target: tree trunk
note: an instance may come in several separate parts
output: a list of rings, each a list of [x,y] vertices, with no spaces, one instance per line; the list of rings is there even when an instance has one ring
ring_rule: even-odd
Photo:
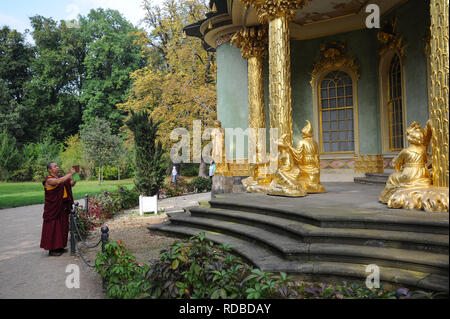
[[[120,166],[118,166],[118,179],[120,182]]]
[[[99,166],[98,175],[98,184],[101,185],[101,166]]]
[[[204,161],[202,157],[201,162],[199,168],[199,172],[198,176],[203,177],[207,177],[209,176],[206,163]]]

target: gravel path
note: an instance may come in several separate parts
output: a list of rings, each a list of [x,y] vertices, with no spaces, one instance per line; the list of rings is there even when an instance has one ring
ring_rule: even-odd
[[[47,252],[39,247],[42,225],[43,204],[0,210],[0,299],[94,299],[105,298],[101,286],[101,279],[93,270],[86,266],[80,258],[70,256],[70,252],[58,257],[49,257]],[[127,246],[131,252],[136,254],[138,260],[145,262],[151,257],[155,257],[162,246],[170,243],[173,239],[145,236],[149,233],[144,229],[148,224],[162,221],[165,215],[136,217],[137,209],[128,211],[116,220],[108,223],[111,229],[110,234],[111,238],[116,239],[129,240]],[[210,200],[210,192],[160,200],[158,206],[166,212],[178,210],[183,207],[199,205],[197,201]],[[70,289],[66,287],[66,279],[71,273],[65,271],[69,265],[78,265],[80,272],[80,288],[74,288]],[[91,238],[99,240],[94,231]]]

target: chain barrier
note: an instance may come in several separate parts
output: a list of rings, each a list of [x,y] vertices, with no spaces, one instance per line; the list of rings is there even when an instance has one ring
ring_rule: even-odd
[[[102,242],[102,252],[106,251],[105,250],[105,246],[109,239],[109,233],[108,235],[109,230],[107,226],[102,226],[101,229],[102,234],[100,240],[94,245],[89,245],[86,243],[81,235],[77,225],[77,218],[76,214],[79,203],[75,203],[70,212],[70,247],[72,257],[77,253],[83,261],[88,267],[94,268],[96,266],[90,264],[85,258],[79,248],[79,243],[81,243],[88,249],[96,248]],[[85,198],[85,209],[87,215],[88,213],[88,196],[86,193]],[[78,239],[76,238],[78,234]]]

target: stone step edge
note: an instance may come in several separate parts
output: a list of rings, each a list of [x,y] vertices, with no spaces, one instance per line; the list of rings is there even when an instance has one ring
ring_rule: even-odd
[[[378,227],[384,227],[387,225],[392,225],[398,227],[420,227],[424,230],[424,226],[427,227],[436,228],[443,233],[440,234],[448,235],[449,226],[448,222],[443,222],[432,220],[421,220],[419,224],[418,220],[407,219],[402,221],[388,220],[378,220],[359,218],[352,220],[348,220],[344,218],[338,218],[330,216],[321,216],[321,219],[305,211],[299,212],[294,212],[278,207],[268,208],[265,206],[249,203],[239,203],[239,204],[228,202],[230,201],[215,198],[209,201],[212,208],[220,208],[241,211],[251,210],[251,212],[266,215],[270,215],[269,212],[271,211],[284,216],[289,217],[293,220],[297,220],[302,219],[306,223],[319,227],[326,228],[344,228],[342,227],[336,227],[341,223],[346,223],[349,229],[349,223],[358,224],[365,224]],[[425,233],[435,233],[433,232],[422,231]],[[368,229],[380,229],[372,227]]]
[[[386,182],[387,181],[376,180],[365,178],[355,178],[354,181],[355,183],[372,184],[385,184]]]
[[[449,266],[448,261],[448,256],[439,254],[414,251],[414,252],[401,249],[364,246],[347,245],[341,244],[303,243],[289,239],[283,236],[290,244],[285,246],[291,246],[291,248],[276,244],[276,242],[268,239],[279,237],[283,239],[281,235],[274,236],[276,234],[258,228],[256,233],[251,227],[246,225],[226,222],[226,224],[220,221],[212,222],[208,221],[204,218],[198,218],[180,215],[175,217],[170,218],[170,222],[180,222],[190,225],[195,225],[194,228],[212,227],[226,234],[231,233],[231,237],[234,235],[247,238],[250,240],[254,240],[268,246],[280,254],[286,256],[292,255],[303,256],[308,256],[312,254],[332,256],[345,256],[351,258],[371,258],[389,262],[398,262],[411,265],[409,266],[432,267],[444,271],[448,271]],[[413,254],[419,256],[404,256],[407,258],[398,258],[401,253]],[[246,231],[238,230],[240,228],[249,229]],[[363,252],[357,250],[360,248],[364,248]]]
[[[262,257],[267,261],[272,262],[272,266],[264,261],[255,260],[255,256],[250,256],[249,251],[253,254],[261,249],[251,247],[251,250],[247,251],[238,245],[235,244],[230,247],[235,254],[241,257],[254,266],[264,271],[275,273],[284,272],[290,275],[306,274],[317,275],[323,274],[326,275],[341,276],[343,281],[349,278],[362,279],[362,285],[369,274],[365,272],[367,265],[361,264],[342,263],[334,262],[312,262],[304,263],[296,261],[285,261],[275,256],[268,255]],[[424,289],[430,291],[436,291],[449,292],[448,277],[444,276],[415,271],[411,271],[381,266],[379,267],[381,283],[386,282],[396,285],[402,285],[414,289]],[[180,236],[184,238],[193,236],[201,232],[205,232],[206,238],[218,244],[226,244],[230,245],[230,240],[236,243],[241,242],[248,246],[248,243],[241,240],[226,236],[218,236],[204,230],[187,227],[174,226],[168,222],[153,225],[146,227],[151,231],[160,233],[164,235]],[[334,271],[337,269],[341,271]]]
[[[297,225],[301,227],[303,223],[299,221],[294,221],[275,216],[263,215],[263,219],[256,217],[262,215],[257,213],[247,212],[244,214],[234,214],[233,211],[225,209],[201,207],[191,207],[186,209],[192,216],[198,216],[197,214],[207,215],[207,214],[219,217],[228,217],[236,221],[241,220],[258,224],[277,229],[280,231],[286,232],[302,238],[309,237],[337,237],[345,239],[372,240],[399,242],[404,242],[425,245],[441,246],[448,249],[449,243],[447,235],[431,234],[385,230],[361,229],[351,228],[347,229],[341,228],[321,228],[307,223],[308,227],[317,229],[295,229],[290,226]],[[412,234],[417,235],[417,238],[402,238],[402,235],[406,237]],[[446,242],[440,241],[439,236],[447,240]],[[273,219],[278,222],[268,220],[264,220],[264,218]],[[284,221],[289,224],[283,225],[282,222]],[[389,238],[389,236],[394,236],[394,238]],[[420,249],[410,249],[421,251]],[[428,237],[427,241],[423,240]]]

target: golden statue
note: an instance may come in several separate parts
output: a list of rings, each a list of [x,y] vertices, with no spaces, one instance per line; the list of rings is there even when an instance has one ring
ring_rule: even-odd
[[[296,149],[290,148],[292,154],[295,160],[298,164],[300,168],[300,182],[307,193],[321,193],[325,192],[325,188],[320,183],[320,160],[318,144],[313,139],[313,131],[311,123],[306,119],[307,125],[302,130],[302,135],[303,139],[299,141]]]
[[[313,130],[310,122],[306,120],[307,124],[302,131],[303,140],[302,138],[295,149],[289,141],[289,137],[286,133],[281,137],[279,142],[277,143],[280,150],[279,163],[279,169],[272,175],[259,177],[256,170],[254,175],[242,181],[248,192],[253,192],[294,197],[299,197],[304,196],[308,193],[318,193],[325,192],[325,188],[320,183],[320,168],[319,149],[317,144],[313,139]],[[256,168],[261,168],[265,165],[257,165]]]
[[[406,130],[406,135],[408,140],[411,145],[407,148],[402,150],[394,160],[393,164],[396,171],[390,175],[385,187],[380,196],[379,200],[386,204],[397,190],[404,188],[414,188],[429,187],[431,184],[431,177],[427,165],[427,150],[431,136],[431,128],[428,122],[424,131],[417,122],[413,122]]]
[[[217,120],[214,123],[214,128],[212,131],[211,135],[213,146],[212,153],[212,157],[216,165],[216,169],[215,173],[219,175],[222,173],[227,171],[226,155],[225,148],[225,131],[221,125],[221,121]]]
[[[428,159],[428,155],[427,151],[432,135],[431,121],[429,119],[424,130],[417,122],[413,122],[406,130],[406,135],[410,146],[402,150],[394,160],[394,168],[397,171],[391,174],[379,198],[380,201],[387,204],[391,208],[420,209],[424,209],[428,211],[440,211],[448,209],[448,199],[446,203],[437,197],[434,189],[432,185],[432,178],[427,163]]]

